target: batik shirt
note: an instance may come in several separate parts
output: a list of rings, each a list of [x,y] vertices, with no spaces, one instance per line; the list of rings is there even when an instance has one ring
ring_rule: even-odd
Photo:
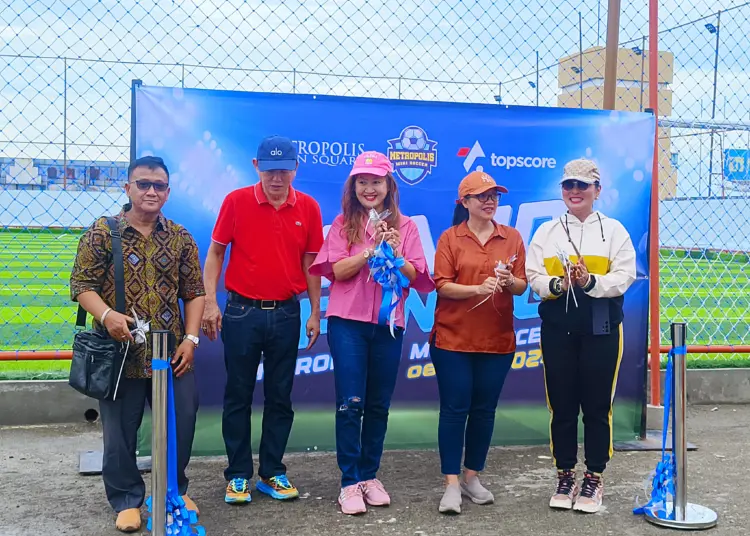
[[[150,322],[150,330],[168,330],[175,334],[177,347],[184,337],[184,326],[178,299],[186,301],[205,295],[197,246],[191,234],[182,226],[160,215],[154,230],[149,237],[145,237],[128,223],[123,211],[116,216],[121,236],[124,262],[125,296],[126,315],[133,316],[133,309],[140,319]],[[71,300],[76,301],[79,294],[95,290],[109,307],[115,308],[114,266],[111,261],[112,245],[109,226],[105,218],[100,218],[81,236],[70,280]],[[128,351],[124,375],[129,378],[151,378],[151,336],[147,334],[147,344],[131,345]],[[98,319],[94,319],[93,326],[97,329],[103,329]]]

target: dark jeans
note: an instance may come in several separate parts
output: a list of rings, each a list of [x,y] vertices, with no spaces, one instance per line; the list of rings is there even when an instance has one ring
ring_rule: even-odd
[[[228,467],[224,470],[225,479],[241,478],[250,479],[253,475],[253,465],[251,445],[251,407],[258,369],[262,355],[264,371],[263,381],[264,395],[262,430],[260,443],[258,476],[265,478],[286,474],[286,468],[282,461],[294,419],[291,399],[301,327],[300,304],[295,301],[272,310],[265,310],[228,300],[223,317],[221,334],[223,343],[227,378],[223,406],[222,431],[228,458]]]
[[[442,473],[446,475],[459,475],[461,471],[461,460],[465,445],[464,468],[481,472],[484,468],[494,429],[496,409],[504,382],[513,360],[513,354],[490,354],[462,352],[443,350],[431,345],[430,352],[437,379],[440,401],[438,439]]]
[[[541,328],[541,344],[548,403],[551,415],[551,444],[553,456],[558,469],[574,469],[577,461],[579,413],[583,413],[585,461],[588,470],[597,473],[603,472],[613,453],[612,430],[612,405],[622,353],[621,325],[606,335],[582,335],[547,326],[543,322]]]
[[[338,465],[342,473],[341,484],[344,487],[375,478],[380,466],[387,426],[391,399],[397,381],[403,338],[403,329],[395,330],[395,339],[387,326],[332,317],[328,319],[328,342],[334,365],[336,404],[335,427]]]
[[[100,400],[99,404],[103,433],[103,460],[102,475],[108,501],[116,513],[133,508],[140,508],[144,501],[145,493],[145,485],[136,462],[137,433],[142,421],[146,399],[151,404],[152,387],[150,379],[131,379],[125,378],[121,380],[116,401]],[[198,408],[198,395],[193,371],[184,374],[179,378],[174,378],[174,394],[177,441],[177,464],[178,486],[180,495],[184,495],[187,491],[189,481],[184,472],[190,460],[195,429],[196,416]]]

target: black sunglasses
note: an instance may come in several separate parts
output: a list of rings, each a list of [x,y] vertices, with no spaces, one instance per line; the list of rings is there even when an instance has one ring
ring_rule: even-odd
[[[142,191],[148,191],[152,186],[156,192],[165,192],[169,187],[168,183],[162,182],[157,182],[145,180],[136,180],[135,183],[138,189]]]
[[[562,188],[567,191],[570,191],[576,188],[581,191],[585,191],[592,185],[588,183],[577,180],[572,179],[566,180],[562,183]]]

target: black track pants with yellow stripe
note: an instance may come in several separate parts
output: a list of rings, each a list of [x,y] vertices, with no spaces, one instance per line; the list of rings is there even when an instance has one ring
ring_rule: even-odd
[[[608,335],[592,335],[571,333],[556,327],[545,327],[543,322],[541,330],[541,341],[548,406],[551,414],[550,436],[552,454],[558,469],[573,469],[577,461],[577,448],[579,413],[583,413],[585,461],[588,471],[602,473],[613,452],[612,427],[612,406],[622,354],[622,326],[620,325]]]

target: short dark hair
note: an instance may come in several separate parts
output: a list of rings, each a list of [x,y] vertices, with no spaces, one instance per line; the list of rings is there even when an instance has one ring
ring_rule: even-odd
[[[130,179],[134,170],[138,167],[146,167],[151,170],[159,168],[163,170],[169,181],[169,172],[162,158],[154,156],[143,156],[132,161],[128,168],[128,180]]]

